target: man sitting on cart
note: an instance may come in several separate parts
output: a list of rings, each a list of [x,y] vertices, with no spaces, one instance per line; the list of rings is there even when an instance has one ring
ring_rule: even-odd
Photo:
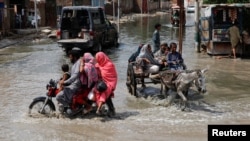
[[[158,73],[162,64],[164,63],[162,62],[160,62],[156,59],[155,59],[151,49],[151,45],[149,44],[145,44],[142,48],[140,52],[140,53],[136,59],[136,63],[141,67],[142,67],[144,73],[149,73],[149,77],[153,79],[158,78]],[[145,87],[144,82],[144,77],[143,75],[141,79],[142,83],[142,87]]]
[[[170,70],[185,70],[186,68],[186,64],[185,66],[184,61],[181,54],[180,53],[176,51],[177,47],[177,44],[173,42],[170,45],[171,52],[168,54],[167,59],[168,66]]]
[[[128,62],[128,63],[135,62],[137,57],[139,54],[141,49],[144,44],[141,44],[137,47],[139,48],[135,51],[137,52],[135,52],[129,57]]]
[[[160,66],[160,70],[164,70],[168,69],[167,62],[166,58],[169,52],[170,52],[170,48],[168,46],[167,42],[162,42],[160,46],[160,50],[158,50],[155,54],[154,52],[154,57],[157,61],[158,60],[159,63],[163,65]]]

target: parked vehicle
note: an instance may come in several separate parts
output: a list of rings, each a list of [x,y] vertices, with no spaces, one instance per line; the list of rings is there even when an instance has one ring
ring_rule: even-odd
[[[180,21],[180,7],[178,6],[175,6],[171,7],[171,23],[173,27],[179,27]],[[185,26],[186,22],[185,10],[183,10],[183,21],[182,26]]]
[[[194,13],[195,11],[195,6],[194,5],[190,5],[188,6],[187,7],[187,13]]]
[[[116,28],[115,24],[111,24],[111,22],[107,19],[103,9],[99,7],[81,6],[70,6],[66,7],[62,8],[61,16],[59,24],[59,29],[57,33],[58,43],[60,47],[62,47],[65,51],[67,53],[74,47],[78,47],[82,49],[83,50],[89,49],[92,51],[101,51],[107,44],[111,44],[114,46],[118,46],[118,32]]]

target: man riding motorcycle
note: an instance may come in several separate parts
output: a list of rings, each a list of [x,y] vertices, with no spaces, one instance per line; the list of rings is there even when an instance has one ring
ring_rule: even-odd
[[[65,86],[64,89],[57,94],[56,98],[59,103],[59,110],[62,112],[66,110],[66,109],[70,109],[70,105],[71,105],[74,94],[81,88],[81,82],[79,78],[80,74],[79,67],[80,69],[80,54],[81,50],[77,48],[73,48],[69,53],[69,58],[70,60],[73,65],[71,69],[71,77],[65,81],[60,83]]]

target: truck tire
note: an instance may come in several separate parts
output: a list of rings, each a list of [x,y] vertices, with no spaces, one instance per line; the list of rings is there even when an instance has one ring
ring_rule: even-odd
[[[102,51],[102,44],[100,43],[98,43],[93,49],[94,52],[97,52]]]

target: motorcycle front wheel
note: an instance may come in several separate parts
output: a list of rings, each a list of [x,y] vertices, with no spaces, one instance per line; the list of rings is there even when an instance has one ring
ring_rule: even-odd
[[[28,113],[30,117],[38,117],[45,116],[50,117],[55,113],[55,109],[53,103],[49,102],[47,102],[44,106],[45,99],[38,99],[40,100],[35,100],[31,103],[29,107],[29,111]]]

